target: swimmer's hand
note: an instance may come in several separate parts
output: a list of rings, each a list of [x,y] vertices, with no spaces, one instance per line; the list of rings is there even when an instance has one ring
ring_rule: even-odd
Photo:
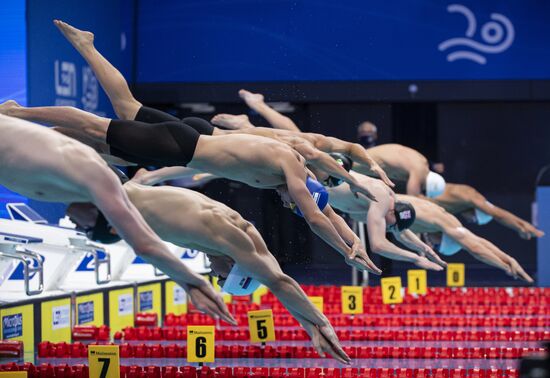
[[[417,266],[423,269],[425,269],[437,271],[442,271],[443,267],[429,260],[425,257],[421,256],[418,256],[418,257],[414,263]]]
[[[392,188],[396,186],[395,185],[389,178],[384,170],[377,164],[374,165],[370,167],[370,169],[373,173],[375,173],[377,177],[381,179],[385,184]]]
[[[507,263],[509,267],[509,272],[506,272],[511,276],[515,278],[513,279],[522,279],[527,282],[529,283],[533,283],[534,281],[524,270],[518,262],[514,258],[510,257],[509,256],[509,260]]]
[[[203,312],[216,319],[221,319],[233,325],[237,325],[237,322],[229,312],[220,294],[216,292],[212,286],[205,280],[197,285],[186,285],[184,288],[195,307],[200,311]]]
[[[335,359],[341,363],[348,365],[351,363],[351,359],[343,350],[334,330],[328,321],[325,325],[319,326],[309,322],[301,323],[310,337],[315,348],[320,357],[324,358],[326,353],[330,354]]]
[[[424,257],[426,257],[431,261],[439,265],[444,268],[448,267],[447,266],[447,263],[440,258],[439,256],[433,249],[426,245],[424,251],[420,252],[419,254]]]
[[[367,271],[376,275],[380,275],[382,272],[370,259],[367,254],[360,239],[356,238],[352,246],[350,255],[346,256],[345,260],[347,264],[361,271],[367,270]]]
[[[531,240],[533,237],[538,238],[544,236],[544,232],[540,230],[537,229],[530,224],[520,225],[521,229],[518,232],[521,238],[527,240]]]

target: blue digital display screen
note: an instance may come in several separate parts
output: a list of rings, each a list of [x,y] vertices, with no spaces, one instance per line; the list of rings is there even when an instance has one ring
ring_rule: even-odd
[[[550,79],[550,2],[533,0],[441,1],[382,1],[268,0],[260,2],[253,0],[219,0],[191,1],[165,0],[160,7],[155,0],[140,0],[139,5],[137,83],[196,82],[243,82],[377,80]]]

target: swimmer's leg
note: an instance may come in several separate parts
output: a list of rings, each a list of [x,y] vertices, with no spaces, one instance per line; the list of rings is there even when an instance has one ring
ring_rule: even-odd
[[[24,107],[17,104],[12,100],[0,105],[0,114],[4,114],[13,117],[36,122],[49,124],[77,130],[85,133],[90,138],[96,141],[105,143],[107,130],[109,126],[111,119],[98,116],[94,114],[72,107],[63,106],[41,107]],[[13,105],[14,103],[18,106]]]
[[[232,130],[236,130],[249,128],[253,128],[255,127],[250,121],[247,115],[242,114],[242,115],[221,114],[217,114],[212,118],[211,123],[217,126],[220,126]]]
[[[297,125],[288,117],[280,113],[265,103],[263,95],[258,93],[252,93],[241,88],[239,95],[251,109],[255,111],[268,121],[272,126],[273,128],[299,132],[301,131]]]
[[[108,96],[119,119],[134,120],[142,104],[134,98],[125,79],[121,73],[97,51],[94,45],[94,37],[93,33],[79,30],[64,22],[54,19],[54,23],[72,45],[82,56],[90,66],[98,79],[102,87]]]
[[[78,141],[93,148],[97,152],[101,154],[109,154],[109,148],[107,144],[98,141],[93,138],[89,137],[86,133],[76,129],[72,129],[64,127],[59,126],[55,126],[51,128],[62,134]]]
[[[77,140],[82,143],[91,147],[110,165],[125,166],[134,166],[135,164],[128,161],[120,157],[113,156],[110,150],[110,148],[106,143],[100,142],[89,137],[85,133],[78,130],[72,129],[56,126],[54,126],[53,129],[58,132],[73,139]]]

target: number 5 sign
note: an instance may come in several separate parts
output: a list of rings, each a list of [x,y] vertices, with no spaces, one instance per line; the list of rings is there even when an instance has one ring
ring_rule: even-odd
[[[215,326],[187,326],[187,362],[214,362],[215,358]]]
[[[251,342],[261,342],[274,341],[276,340],[275,336],[273,314],[271,309],[267,310],[251,311],[248,312],[248,322]]]
[[[89,376],[91,378],[120,378],[120,369],[119,346],[113,345],[89,345],[88,350]]]

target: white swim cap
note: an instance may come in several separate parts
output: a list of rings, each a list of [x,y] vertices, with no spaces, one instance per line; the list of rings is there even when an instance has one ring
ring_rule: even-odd
[[[492,216],[476,208],[475,209],[475,215],[476,221],[478,225],[484,225],[490,222],[493,218]]]
[[[442,254],[448,256],[453,255],[460,251],[463,247],[453,239],[446,234],[444,233],[443,232],[441,242],[439,246],[438,251]]]
[[[250,277],[235,263],[222,286],[223,291],[232,295],[241,296],[250,295],[260,286],[260,282]]]
[[[437,173],[430,171],[426,178],[425,187],[426,197],[433,198],[443,194],[446,185],[445,181],[443,177]]]

